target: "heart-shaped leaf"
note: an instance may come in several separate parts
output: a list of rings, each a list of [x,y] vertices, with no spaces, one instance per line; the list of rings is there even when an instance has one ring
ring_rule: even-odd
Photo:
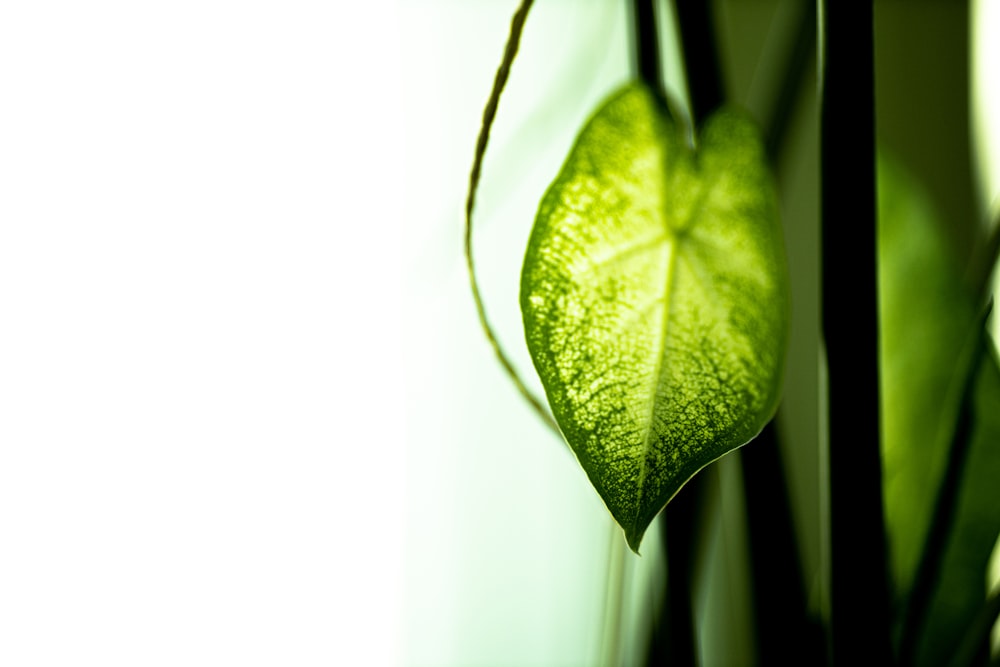
[[[585,126],[561,171],[542,200],[526,252],[521,281],[521,306],[528,346],[558,425],[635,551],[652,519],[697,470],[753,438],[772,416],[778,402],[788,326],[788,287],[777,201],[758,132],[753,123],[736,111],[722,110],[710,118],[703,129],[698,150],[693,152],[657,97],[642,84],[630,84],[610,98]]]

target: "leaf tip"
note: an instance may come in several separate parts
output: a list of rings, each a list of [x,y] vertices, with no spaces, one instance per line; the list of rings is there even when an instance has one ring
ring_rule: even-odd
[[[629,547],[637,556],[641,556],[639,549],[642,539],[646,530],[647,526],[640,526],[636,525],[629,529],[625,529],[625,537]]]

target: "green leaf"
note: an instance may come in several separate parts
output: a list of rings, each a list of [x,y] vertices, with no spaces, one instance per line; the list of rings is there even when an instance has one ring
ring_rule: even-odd
[[[933,206],[919,184],[902,167],[882,152],[878,163],[881,392],[884,496],[891,568],[899,605],[909,590],[933,512],[935,493],[946,466],[950,424],[954,423],[962,378],[957,376],[963,348],[970,339],[977,319],[973,301],[962,283],[960,268],[954,259]]]
[[[882,398],[884,495],[892,570],[898,596],[906,594],[910,587],[933,511],[935,493],[947,462],[949,427],[955,421],[962,378],[957,376],[964,344],[969,340],[977,319],[972,298],[962,283],[961,272],[952,255],[944,229],[922,187],[897,163],[882,151],[878,164],[879,216],[879,282]]]
[[[945,229],[921,185],[883,151],[879,161],[879,227],[884,499],[898,623],[909,599],[949,455],[954,431],[960,421],[962,389],[972,374],[972,403],[968,407],[968,451],[961,477],[954,520],[944,550],[939,573],[916,649],[916,665],[945,664],[986,600],[986,566],[1000,529],[1000,510],[996,490],[1000,467],[1000,374],[991,342],[981,351],[973,346],[981,325],[972,292],[962,279],[963,268],[954,258]]]
[[[944,553],[939,581],[931,601],[927,621],[918,646],[918,665],[932,666],[946,663],[986,602],[988,561],[1000,531],[1000,504],[997,500],[997,482],[1000,478],[1000,375],[991,343],[986,343],[989,349],[978,357],[978,363],[973,367],[974,381],[969,449],[960,488],[955,522]]]
[[[787,275],[775,193],[757,128],[742,114],[724,109],[706,121],[697,151],[693,151],[654,94],[641,84],[631,84],[611,96],[584,127],[563,168],[543,198],[528,245],[521,278],[521,304],[527,344],[557,422],[581,464],[635,551],[652,519],[696,471],[753,438],[773,415],[778,403],[789,316]]]

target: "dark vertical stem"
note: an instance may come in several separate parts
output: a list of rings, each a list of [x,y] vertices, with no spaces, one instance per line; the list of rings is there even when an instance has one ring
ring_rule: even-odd
[[[685,486],[664,510],[661,525],[661,535],[667,563],[667,578],[664,596],[647,651],[645,664],[649,667],[661,665],[698,665],[697,633],[693,612],[693,580],[697,550],[697,535],[705,491],[704,470]]]
[[[772,420],[753,442],[740,450],[748,527],[748,542],[753,589],[753,611],[758,663],[763,665],[798,664],[818,665],[823,663],[826,655],[825,637],[821,623],[809,614],[802,567],[794,527],[789,489],[776,426]],[[815,3],[806,2],[801,5],[788,45],[781,78],[775,87],[770,108],[764,116],[765,143],[770,162],[776,163],[788,136],[788,132],[809,68],[815,66],[817,22]]]
[[[665,509],[662,529],[667,561],[667,592],[666,611],[663,625],[666,643],[665,664],[674,665],[697,665],[697,637],[693,609],[693,581],[700,513],[704,492],[704,470],[683,488]]]
[[[691,119],[697,127],[725,101],[725,93],[720,72],[712,10],[713,3],[708,0],[676,0],[676,12],[684,55],[686,76],[691,104]]]
[[[653,0],[632,0],[631,6],[632,10],[633,23],[635,70],[639,79],[662,96],[663,85],[661,69],[660,53],[654,4]]]
[[[828,392],[831,571],[831,645],[834,664],[893,664],[890,636],[880,445],[876,210],[873,15],[872,2],[824,2],[825,45],[821,110],[822,276],[822,327],[828,366]]]
[[[809,616],[791,510],[776,429],[772,420],[755,440],[740,450],[745,492],[753,592],[753,605],[759,665],[795,664],[821,665],[826,655],[822,627]]]

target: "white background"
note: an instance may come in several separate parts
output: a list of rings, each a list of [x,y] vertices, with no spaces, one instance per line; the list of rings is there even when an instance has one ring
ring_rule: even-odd
[[[399,662],[405,453],[401,369],[400,230],[404,220],[399,12],[361,3],[188,1],[162,2],[40,2],[4,2],[0,16],[0,665],[232,665],[391,664]]]

